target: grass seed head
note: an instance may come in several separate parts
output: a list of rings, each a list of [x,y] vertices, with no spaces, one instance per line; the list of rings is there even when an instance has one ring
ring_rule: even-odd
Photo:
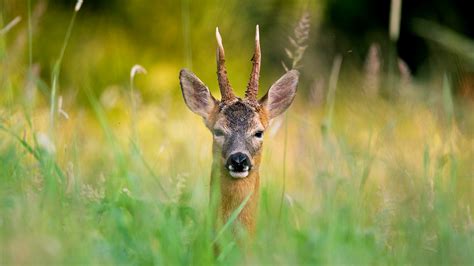
[[[75,12],[78,12],[80,9],[83,3],[83,0],[78,0],[76,3],[75,8]]]

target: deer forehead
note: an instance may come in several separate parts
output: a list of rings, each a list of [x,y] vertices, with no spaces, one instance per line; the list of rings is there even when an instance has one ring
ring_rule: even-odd
[[[259,108],[251,105],[240,100],[228,105],[224,105],[217,116],[216,125],[224,128],[232,132],[237,131],[248,132],[260,128],[263,130],[265,126],[261,118],[260,112]]]

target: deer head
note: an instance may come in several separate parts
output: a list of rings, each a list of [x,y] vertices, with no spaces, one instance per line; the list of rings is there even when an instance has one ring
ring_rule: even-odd
[[[228,79],[225,64],[225,56],[221,37],[216,27],[217,49],[217,70],[218,82],[222,98],[218,100],[211,94],[208,88],[195,74],[183,68],[180,73],[180,81],[183,97],[189,109],[203,118],[206,126],[213,133],[213,141],[214,163],[219,166],[221,181],[222,197],[230,201],[236,200],[237,207],[242,195],[227,195],[234,193],[228,186],[237,186],[245,184],[250,190],[258,186],[258,173],[264,133],[271,119],[283,113],[291,104],[296,93],[299,73],[295,70],[289,71],[273,84],[265,95],[261,99],[257,99],[260,72],[261,58],[259,30],[257,25],[255,41],[255,52],[252,59],[253,65],[246,91],[243,100],[235,95]],[[235,188],[236,193],[242,194],[245,189]],[[236,205],[223,202],[226,206]]]

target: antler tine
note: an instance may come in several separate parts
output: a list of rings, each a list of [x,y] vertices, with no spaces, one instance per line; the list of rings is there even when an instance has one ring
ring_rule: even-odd
[[[252,71],[250,77],[250,78],[245,95],[245,98],[251,101],[256,101],[258,92],[259,80],[260,71],[261,59],[260,40],[259,35],[259,27],[257,24],[256,28],[255,45],[255,51],[252,59],[253,65]]]
[[[218,29],[218,27],[216,27],[216,37],[218,46],[217,49],[217,69],[218,81],[221,94],[223,103],[224,102],[232,99],[236,97],[235,96],[230,85],[229,81],[227,77],[227,73],[225,65],[225,56],[224,49],[222,43],[222,39]]]

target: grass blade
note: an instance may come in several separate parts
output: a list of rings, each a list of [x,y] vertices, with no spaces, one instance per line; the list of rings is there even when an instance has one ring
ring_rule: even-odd
[[[219,239],[229,228],[234,222],[245,206],[248,202],[250,198],[253,194],[253,192],[249,194],[246,197],[238,207],[231,215],[224,226],[221,229],[218,233],[214,240],[213,239],[212,244],[215,244]]]

